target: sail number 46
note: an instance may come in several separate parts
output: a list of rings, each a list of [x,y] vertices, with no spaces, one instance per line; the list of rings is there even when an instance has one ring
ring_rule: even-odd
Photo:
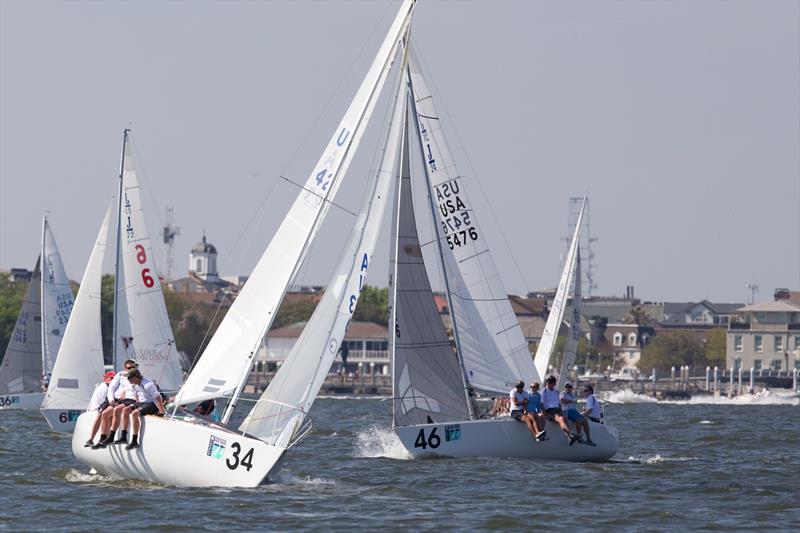
[[[252,461],[254,450],[252,447],[246,452],[244,456],[240,458],[240,455],[242,450],[241,445],[237,442],[233,442],[230,447],[234,450],[231,458],[226,459],[226,464],[229,469],[234,470],[241,466],[245,467],[248,472],[252,467]]]
[[[437,429],[435,426],[431,431],[426,440],[424,428],[420,429],[414,444],[415,448],[421,447],[423,450],[430,446],[430,448],[434,449],[438,448],[441,442],[441,438],[436,433]]]

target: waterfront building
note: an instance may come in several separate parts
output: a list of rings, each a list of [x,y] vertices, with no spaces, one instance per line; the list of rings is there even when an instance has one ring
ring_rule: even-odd
[[[793,293],[785,289],[777,289],[773,301],[751,304],[737,309],[735,318],[729,322],[726,343],[726,359],[728,368],[738,371],[740,367],[746,370],[753,368],[757,371],[768,370],[772,372],[783,371],[790,371],[795,368],[800,369],[800,293]]]
[[[199,293],[214,293],[222,291],[229,293],[237,293],[242,283],[233,282],[238,278],[224,279],[220,277],[217,268],[218,253],[216,247],[207,240],[205,233],[203,233],[202,239],[192,247],[189,257],[189,269],[186,277],[171,281],[169,285],[173,291],[184,294]]]

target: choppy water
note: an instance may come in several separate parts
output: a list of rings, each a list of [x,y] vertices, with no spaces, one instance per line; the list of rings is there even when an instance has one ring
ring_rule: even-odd
[[[39,413],[0,412],[0,531],[177,531],[327,529],[421,529],[466,528],[482,530],[533,529],[657,530],[688,529],[755,529],[788,530],[800,528],[800,410],[796,399],[776,397],[734,401],[709,399],[655,404],[629,392],[615,394],[606,408],[607,418],[620,429],[622,445],[614,461],[602,464],[543,463],[485,458],[411,460],[389,430],[388,403],[372,399],[320,399],[313,408],[315,431],[300,444],[276,482],[254,489],[185,489],[93,476],[72,457],[68,437],[51,433]]]

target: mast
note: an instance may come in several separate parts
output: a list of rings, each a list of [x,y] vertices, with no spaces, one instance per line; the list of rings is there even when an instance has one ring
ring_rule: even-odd
[[[124,131],[118,189],[116,223],[114,291],[113,321],[112,334],[112,364],[115,371],[119,368],[117,358],[118,305],[119,281],[121,239],[121,217],[122,207],[123,177],[125,161],[125,148],[130,130],[126,128]]]
[[[456,346],[456,353],[460,368],[464,387],[464,392],[471,421],[476,418],[474,407],[470,394],[470,387],[465,368],[461,352],[461,344],[458,332],[458,327],[451,299],[451,292],[448,278],[446,272],[446,268],[445,261],[441,244],[441,237],[439,233],[439,226],[436,222],[437,218],[435,207],[433,201],[433,190],[429,171],[426,165],[423,165],[425,168],[429,205],[434,223],[436,248],[443,271],[445,273],[444,278],[445,289],[448,305],[448,309],[453,327],[453,333]],[[408,83],[410,103],[413,114],[414,120],[418,121],[418,115],[411,76],[410,67],[407,67]],[[425,161],[425,154],[418,125],[415,128],[422,160]]]
[[[46,333],[46,324],[45,301],[44,280],[45,278],[44,273],[46,266],[47,259],[45,253],[45,236],[47,224],[47,217],[44,215],[42,226],[41,251],[40,255],[41,259],[40,280],[40,309],[39,307],[40,317],[41,339],[42,379],[46,376],[47,372],[46,361],[46,357],[45,353],[47,348]]]

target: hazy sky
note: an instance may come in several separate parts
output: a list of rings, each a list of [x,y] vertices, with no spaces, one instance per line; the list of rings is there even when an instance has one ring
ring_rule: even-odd
[[[477,177],[485,195],[471,195],[509,293],[556,286],[568,220],[568,197],[589,193],[598,295],[624,294],[626,285],[635,285],[638,296],[651,300],[746,301],[748,281],[760,284],[759,300],[770,299],[774,287],[800,288],[800,2],[755,2],[460,2],[419,0],[411,32],[438,94],[446,132],[463,174]],[[297,192],[279,173],[304,182],[357,88],[400,3],[392,2],[20,2],[1,0],[0,17],[0,268],[33,267],[40,246],[41,216],[48,212],[70,278],[80,280],[108,200],[116,187],[123,127],[131,126],[151,232],[161,256],[160,231],[166,205],[173,205],[182,234],[176,239],[174,277],[186,275],[189,249],[205,232],[220,252],[221,274],[249,274]],[[354,218],[333,209],[299,282],[325,284]],[[386,102],[383,98],[337,201],[355,211],[380,146]],[[386,285],[388,228],[371,269],[370,284]]]

